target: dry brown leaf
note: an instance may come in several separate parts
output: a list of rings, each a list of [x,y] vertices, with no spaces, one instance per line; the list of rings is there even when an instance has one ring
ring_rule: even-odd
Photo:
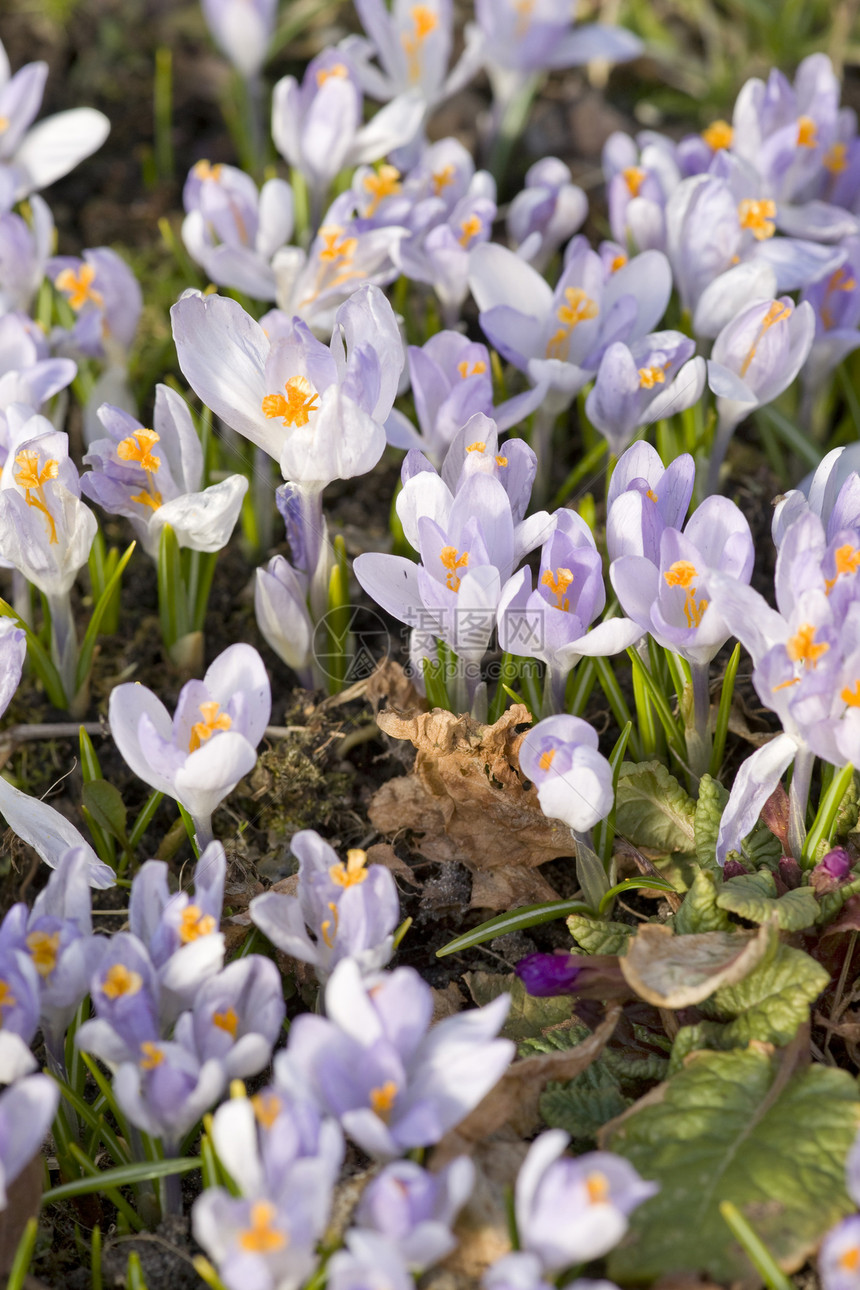
[[[660,1008],[678,1009],[693,1005],[707,998],[721,986],[733,984],[744,978],[766,954],[776,933],[775,926],[764,925],[755,931],[713,932],[675,936],[670,928],[657,924],[645,924],[640,926],[625,956],[618,961],[626,981],[641,999]]]
[[[467,1205],[461,1210],[454,1228],[459,1245],[440,1267],[453,1278],[455,1287],[476,1287],[485,1268],[509,1252],[511,1248],[506,1205],[506,1192],[512,1187],[529,1146],[511,1132],[473,1145],[472,1158],[475,1165],[475,1185]],[[441,1167],[434,1153],[432,1168]]]
[[[456,715],[437,708],[428,713],[384,711],[377,718],[380,728],[391,737],[410,741],[418,751],[412,773],[383,785],[370,803],[369,814],[374,827],[390,835],[406,828],[421,836],[417,848],[428,859],[441,862],[460,861],[474,874],[471,907],[506,909],[518,904],[558,899],[556,891],[535,871],[542,864],[557,857],[571,855],[574,849],[569,830],[559,823],[545,819],[534,788],[525,788],[518,772],[517,751],[521,738],[515,726],[530,723],[531,717],[524,705],[514,705],[493,725],[482,725],[467,715]]]
[[[456,982],[451,981],[444,990],[440,988],[432,988],[433,1006],[432,1025],[463,1010],[466,1002],[460,989]]]
[[[613,1033],[621,1014],[621,1005],[615,1004],[608,1009],[605,1019],[589,1037],[574,1048],[526,1058],[514,1062],[494,1087],[468,1116],[444,1137],[434,1153],[433,1162],[435,1169],[458,1154],[471,1154],[475,1144],[488,1138],[504,1126],[525,1137],[531,1134],[540,1121],[539,1098],[550,1081],[569,1081],[586,1069],[597,1059]]]
[[[423,885],[406,862],[396,854],[392,846],[388,843],[378,843],[369,847],[366,854],[368,863],[382,865],[389,869],[394,875],[401,878],[414,887],[422,887]]]

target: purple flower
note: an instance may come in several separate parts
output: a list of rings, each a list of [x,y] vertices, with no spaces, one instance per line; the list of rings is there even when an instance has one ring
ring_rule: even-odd
[[[201,845],[210,842],[212,812],[256,763],[257,749],[269,719],[271,706],[270,682],[260,656],[251,646],[240,643],[227,648],[212,664],[201,681],[191,680],[181,690],[173,719],[156,695],[140,684],[124,684],[111,691],[109,710],[110,730],[125,761],[141,779],[180,802],[191,816]]]
[[[390,974],[362,979],[358,965],[348,958],[338,965],[325,988],[326,1018],[303,1014],[292,1023],[287,1050],[276,1057],[276,1081],[285,1090],[313,1098],[323,1110],[339,1119],[345,1130],[367,1153],[386,1160],[416,1146],[433,1144],[460,1121],[498,1081],[514,1054],[510,1041],[495,1038],[509,1006],[509,996],[504,994],[485,1007],[447,1018],[428,1031],[432,1015],[432,992],[412,968],[401,968]]]
[[[515,971],[529,994],[535,997],[548,997],[575,992],[577,980],[582,970],[582,963],[579,956],[563,952],[551,953],[535,952],[518,961],[515,966]]]
[[[665,210],[666,202],[680,182],[681,175],[671,142],[654,132],[642,132],[635,141],[627,134],[615,131],[607,140],[603,149],[602,164],[607,183],[607,200],[612,237],[619,243],[627,245],[629,240],[637,250],[653,249],[666,250],[666,231]]]
[[[355,1212],[355,1220],[358,1225],[379,1232],[400,1255],[409,1268],[420,1271],[442,1261],[456,1246],[457,1242],[451,1231],[456,1216],[471,1194],[475,1179],[474,1165],[466,1156],[452,1161],[437,1173],[430,1173],[411,1160],[396,1161],[386,1166],[363,1192]]]
[[[32,1071],[37,1065],[29,1048],[38,1027],[40,1007],[40,979],[29,954],[2,945],[0,949],[0,1083],[11,1083]]]
[[[20,1080],[0,1094],[0,1210],[5,1209],[8,1201],[8,1189],[38,1152],[54,1118],[59,1100],[59,1086],[46,1075],[36,1074]]]
[[[574,1159],[562,1155],[569,1142],[569,1135],[559,1130],[551,1130],[540,1135],[533,1143],[518,1175],[515,1192],[515,1209],[521,1248],[538,1256],[546,1272],[554,1273],[572,1264],[584,1263],[603,1256],[618,1243],[627,1230],[629,1213],[659,1191],[657,1183],[644,1182],[627,1160],[608,1152],[592,1152]]]
[[[166,1155],[177,1149],[181,1139],[220,1097],[226,1087],[227,1075],[224,1065],[216,1057],[201,1062],[179,1042],[142,1041],[135,1061],[121,1063],[113,1073],[113,1091],[120,1108],[132,1123],[154,1137],[165,1139]]]
[[[571,237],[584,222],[588,211],[587,199],[583,190],[571,182],[571,172],[557,157],[544,157],[531,166],[525,176],[525,187],[513,199],[508,209],[506,224],[508,235],[517,254],[540,272],[544,271],[558,248]]]
[[[141,289],[133,272],[119,256],[108,247],[84,250],[83,257],[55,257],[48,262],[47,271],[58,291],[64,295],[77,318],[69,333],[60,330],[53,338],[55,346],[76,354],[122,364],[135,338],[143,303]]]
[[[311,829],[295,833],[289,846],[299,860],[298,897],[270,891],[254,898],[249,908],[253,921],[282,952],[314,965],[319,981],[324,981],[344,956],[354,958],[363,973],[374,972],[387,964],[393,953],[393,933],[400,917],[398,893],[391,872],[381,865],[367,865],[366,853],[358,849],[348,850],[346,862],[341,862],[333,848]]]
[[[654,332],[629,345],[620,341],[608,346],[601,359],[594,385],[586,400],[586,415],[606,438],[613,455],[621,453],[639,428],[692,406],[701,396],[705,386],[706,366],[704,357],[694,357],[695,343],[678,331]]]
[[[251,955],[231,963],[206,981],[194,999],[192,1011],[183,1013],[177,1021],[174,1038],[203,1063],[212,1057],[222,1063],[229,1079],[248,1077],[259,1073],[270,1061],[273,1048],[279,1036],[285,1015],[285,1007],[281,977],[274,963],[260,955]]]
[[[494,1263],[485,1271],[481,1283],[481,1290],[552,1290],[551,1283],[544,1278],[541,1261],[536,1255],[520,1251],[506,1255]],[[583,1286],[583,1282],[575,1282],[575,1286]]]
[[[297,1290],[304,1285],[317,1265],[317,1218],[311,1197],[300,1186],[279,1206],[267,1199],[251,1200],[231,1197],[223,1188],[208,1188],[194,1203],[192,1219],[194,1237],[215,1262],[221,1280],[228,1290],[271,1290]]]
[[[265,60],[267,49],[274,27],[278,0],[202,0],[203,13],[215,43],[246,80],[251,80],[259,74]]]
[[[665,469],[658,453],[646,441],[639,441],[628,448],[618,460],[608,488],[606,539],[610,563],[624,555],[644,556],[656,565],[659,561],[660,540],[664,529],[682,529],[692,494],[695,478],[695,465],[689,453],[675,458]]]
[[[4,177],[0,169],[0,314],[12,311],[28,312],[44,277],[46,264],[52,251],[55,232],[52,214],[43,199],[33,194],[29,201],[30,217],[27,221],[22,215],[4,209],[3,195]]]
[[[313,644],[315,628],[309,613],[307,601],[307,577],[298,571],[281,555],[275,555],[266,566],[256,569],[254,597],[255,615],[261,634],[277,656],[297,673],[302,684],[309,688],[313,687]]]
[[[856,1290],[860,1268],[860,1214],[854,1214],[841,1221],[824,1237],[818,1253],[818,1270],[823,1290]]]
[[[584,833],[609,814],[614,800],[611,766],[598,750],[598,735],[586,721],[570,715],[562,714],[544,719],[527,732],[519,748],[519,761],[522,774],[536,785],[542,811],[548,818],[561,820],[573,831]]]
[[[328,1276],[327,1285],[330,1290],[368,1290],[372,1286],[374,1290],[412,1290],[414,1283],[398,1250],[377,1232],[353,1229],[347,1232],[345,1239],[346,1248],[338,1251],[332,1256],[327,1268]]]

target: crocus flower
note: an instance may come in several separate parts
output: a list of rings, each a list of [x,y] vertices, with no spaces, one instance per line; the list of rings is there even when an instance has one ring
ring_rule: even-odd
[[[268,1065],[285,1017],[283,986],[278,969],[272,961],[259,955],[250,955],[233,962],[208,980],[195,995],[192,1011],[183,1013],[176,1022],[175,1039],[196,1056],[202,1065],[207,1059],[216,1058],[223,1066],[229,1079],[250,1077],[257,1074]]]
[[[345,957],[353,958],[364,973],[374,972],[387,964],[393,953],[393,933],[400,917],[398,893],[392,874],[383,865],[367,865],[367,855],[359,849],[348,850],[346,861],[341,861],[332,847],[313,830],[302,830],[294,835],[289,846],[299,860],[298,896],[294,897],[273,891],[254,897],[249,908],[252,919],[274,945],[288,955],[314,965],[319,981],[325,981],[337,963]]]
[[[860,345],[860,287],[857,282],[860,275],[860,237],[845,238],[842,247],[847,256],[843,264],[805,289],[800,299],[810,303],[815,313],[815,336],[809,355],[802,369],[802,376],[807,402],[815,396],[835,367],[850,353]]]
[[[293,231],[293,191],[283,179],[271,178],[259,190],[251,177],[233,166],[201,160],[191,168],[183,190],[183,202],[186,212],[182,227],[182,238],[187,250],[215,284],[245,292],[255,299],[275,301],[276,282],[271,263],[275,253],[289,241]]]
[[[329,1290],[365,1290],[370,1284],[382,1290],[412,1290],[414,1282],[398,1250],[377,1232],[353,1229],[345,1235],[345,1248],[334,1253],[327,1267]]]
[[[181,1009],[192,1006],[201,988],[222,966],[224,954],[224,938],[220,931],[226,870],[226,858],[222,843],[213,840],[196,862],[193,877],[194,895],[183,889],[170,895],[167,864],[153,859],[144,863],[133,879],[129,905],[129,924],[131,931],[147,949],[157,976],[159,995],[159,1012],[163,1021],[172,1020]]]
[[[0,1094],[0,1210],[7,1208],[9,1188],[39,1151],[51,1125],[58,1106],[60,1090],[55,1081],[45,1075],[35,1074],[19,1081]]]
[[[536,785],[542,811],[548,818],[561,820],[577,833],[585,833],[608,814],[613,804],[612,772],[608,762],[598,751],[598,735],[585,720],[566,714],[545,718],[528,731],[519,747],[518,756],[522,775]]]
[[[12,311],[28,312],[44,277],[46,264],[52,251],[55,232],[52,213],[42,198],[34,195],[29,200],[29,221],[21,214],[0,209],[0,314]]]
[[[492,417],[492,381],[487,346],[473,342],[457,331],[443,330],[435,333],[422,347],[408,346],[407,355],[410,381],[420,433],[399,410],[393,409],[385,425],[389,443],[404,449],[420,448],[438,468],[457,431],[478,411]]]
[[[202,0],[203,13],[216,45],[246,80],[251,80],[258,75],[265,61],[268,45],[274,29],[278,0]]]
[[[160,992],[157,972],[144,944],[132,933],[120,932],[111,937],[99,965],[90,982],[90,992],[96,1016],[84,1022],[76,1032],[75,1042],[82,1051],[93,1053],[112,1067],[125,1063],[135,1063],[148,1047],[161,1039]]]
[[[301,85],[290,75],[279,80],[273,92],[272,133],[276,147],[286,161],[303,175],[308,183],[316,216],[331,184],[341,170],[376,161],[401,146],[409,143],[420,127],[425,107],[420,93],[403,91],[364,125],[362,90],[350,58],[346,58],[336,49],[326,49],[308,64]]]
[[[65,298],[76,316],[76,322],[68,333],[61,330],[53,336],[55,347],[88,357],[110,360],[113,364],[123,365],[135,338],[143,303],[141,289],[133,272],[120,256],[106,246],[83,251],[83,257],[54,257],[48,262],[47,271],[57,289]]]
[[[616,242],[627,245],[629,240],[637,250],[666,249],[666,229],[665,210],[666,202],[680,182],[681,175],[672,145],[654,132],[641,132],[635,141],[624,132],[615,132],[606,140],[602,155],[602,164],[607,183],[607,200],[611,231]]]
[[[545,157],[532,165],[526,173],[523,188],[510,203],[506,223],[508,235],[517,254],[540,272],[544,271],[553,255],[584,223],[588,210],[587,199],[582,189],[573,183],[569,168],[556,157]]]
[[[570,1137],[560,1130],[551,1130],[540,1135],[532,1145],[518,1175],[515,1191],[515,1209],[521,1248],[538,1256],[546,1272],[555,1273],[572,1264],[583,1263],[602,1256],[615,1246],[627,1230],[629,1213],[658,1191],[658,1184],[643,1181],[635,1169],[623,1158],[608,1152],[592,1152],[574,1159],[563,1156]]]
[[[76,376],[76,364],[70,359],[50,357],[47,342],[40,329],[24,314],[10,312],[0,318],[0,454],[5,458],[6,436],[8,432],[5,411],[12,403],[27,405],[34,412],[39,412],[43,403],[68,386]]]
[[[797,519],[810,511],[822,521],[828,543],[843,529],[860,529],[860,477],[857,472],[858,460],[857,445],[846,448],[841,447],[832,450],[824,456],[813,474],[796,489],[790,490],[775,503],[772,525],[772,536],[776,547],[780,546],[790,525]]]
[[[0,41],[0,118],[5,123],[0,139],[0,206],[6,208],[31,193],[50,185],[99,148],[109,133],[110,125],[103,113],[86,107],[69,110],[50,117],[36,125],[32,124],[40,108],[48,70],[45,62],[29,63],[12,74],[5,48]]]
[[[266,642],[278,657],[296,672],[302,684],[307,688],[313,688],[313,644],[315,628],[309,613],[307,603],[308,585],[306,576],[296,571],[283,555],[275,555],[266,566],[256,569],[254,599],[255,613],[258,627]]]
[[[536,1255],[520,1251],[502,1257],[487,1268],[481,1280],[481,1290],[551,1290],[551,1284],[543,1277],[541,1261]],[[585,1283],[577,1282],[573,1284],[582,1287]]]
[[[221,1281],[230,1290],[247,1290],[251,1287],[297,1290],[306,1283],[318,1263],[317,1247],[319,1210],[316,1195],[309,1195],[305,1186],[295,1186],[279,1206],[267,1199],[235,1199],[223,1188],[209,1188],[195,1201],[192,1218],[194,1237],[214,1261]]]
[[[428,1032],[432,1015],[431,990],[412,968],[401,968],[390,974],[363,979],[357,963],[346,958],[334,970],[325,990],[326,1018],[303,1014],[292,1023],[287,1049],[275,1058],[276,1083],[294,1093],[311,1094],[322,1110],[337,1117],[345,1130],[367,1153],[386,1160],[416,1146],[436,1143],[472,1109],[498,1080],[514,1054],[512,1042],[495,1038],[507,1012],[510,997],[504,994],[482,1008],[448,1017]]]
[[[823,1290],[856,1290],[860,1263],[860,1214],[854,1214],[844,1219],[825,1236],[818,1252],[817,1265]]]
[[[205,552],[216,552],[225,546],[234,528],[249,483],[244,475],[234,474],[202,490],[203,450],[185,401],[168,386],[157,384],[152,428],[146,427],[122,409],[104,403],[96,414],[109,437],[91,442],[83,463],[92,469],[81,477],[82,492],[109,513],[126,515],[150,557],[157,558],[160,534],[166,523],[174,529],[179,546]]]
[[[665,331],[650,334],[628,345],[620,341],[609,346],[603,354],[594,384],[586,400],[586,415],[607,439],[611,452],[616,455],[623,451],[640,427],[693,406],[700,398],[705,386],[706,366],[704,358],[695,355],[695,343],[680,332]]]
[[[122,1111],[134,1125],[153,1136],[164,1140],[166,1155],[177,1151],[180,1140],[223,1093],[227,1080],[225,1067],[216,1057],[201,1062],[182,1045],[176,1042],[144,1041],[135,1061],[121,1063],[113,1073],[113,1092]]]
[[[437,1173],[430,1173],[411,1160],[396,1161],[386,1166],[363,1192],[355,1212],[355,1221],[360,1227],[378,1232],[395,1248],[409,1268],[420,1271],[442,1261],[456,1246],[457,1242],[451,1231],[456,1216],[471,1194],[475,1179],[474,1165],[466,1156],[452,1161]]]
[[[256,749],[270,717],[271,697],[268,676],[258,652],[242,642],[226,649],[212,664],[201,681],[189,681],[181,690],[173,719],[161,702],[149,689],[133,682],[116,687],[110,694],[109,711],[110,730],[125,761],[142,780],[180,802],[191,816],[201,846],[211,840],[211,813],[256,763]]]
[[[790,298],[785,296],[774,300],[754,300],[723,328],[715,341],[709,366],[710,387],[718,394],[717,407],[719,419],[710,458],[707,492],[712,493],[716,489],[720,468],[732,434],[738,423],[756,408],[773,400],[792,382],[809,354],[814,339],[815,321],[812,307],[807,301],[795,307]]]
[[[12,1083],[36,1068],[36,1062],[30,1048],[39,1023],[40,1001],[40,979],[33,962],[28,954],[10,947],[0,946],[0,1083]],[[2,1146],[0,1146],[0,1160],[2,1160]]]
[[[665,528],[682,529],[692,494],[695,478],[694,459],[688,454],[682,454],[665,467],[656,450],[644,440],[631,445],[618,460],[607,491],[607,511],[606,540],[610,563],[622,555],[643,555],[655,564],[659,562],[660,539]]]

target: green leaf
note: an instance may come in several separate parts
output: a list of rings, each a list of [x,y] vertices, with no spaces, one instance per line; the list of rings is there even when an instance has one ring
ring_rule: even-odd
[[[819,913],[819,907],[813,890],[808,887],[801,887],[777,897],[775,881],[772,874],[765,870],[752,874],[740,875],[725,882],[717,896],[717,905],[752,922],[763,924],[776,912],[780,930],[797,931],[813,926]]]
[[[669,1063],[667,1058],[656,1053],[613,1048],[606,1048],[601,1060],[616,1077],[622,1085],[641,1082],[652,1084],[658,1082],[666,1077]],[[658,1037],[654,1036],[655,1043]]]
[[[116,563],[93,610],[79,651],[75,679],[76,691],[79,692],[86,683],[90,672],[95,647],[102,621],[110,605],[115,591],[119,587],[122,575],[137,544],[133,541]]]
[[[717,906],[718,880],[713,872],[703,869],[697,873],[692,886],[685,896],[681,907],[674,916],[673,925],[675,933],[681,935],[693,933],[730,930],[731,924],[725,912]]]
[[[518,1046],[518,1055],[522,1057],[546,1054],[573,1049],[589,1037],[592,1032],[588,1027],[576,1022],[559,1024],[537,1036],[531,1037],[520,1042]]]
[[[816,921],[819,926],[824,926],[834,919],[851,896],[860,893],[860,877],[856,877],[833,891],[820,893],[818,897],[820,911]]]
[[[562,918],[569,913],[590,912],[589,907],[581,901],[563,901],[545,902],[516,909],[487,921],[449,942],[436,952],[436,957],[442,957],[485,942],[496,937]]]
[[[616,824],[618,833],[631,839],[635,844],[667,852],[691,850],[695,843],[695,803],[661,762],[652,761],[643,763],[623,763],[619,778],[616,799]]]
[[[187,589],[182,575],[181,552],[174,530],[168,523],[161,530],[157,563],[157,582],[160,620],[163,640],[169,649],[181,638],[187,634],[189,629],[188,616]]]
[[[608,1276],[619,1283],[652,1281],[669,1272],[699,1273],[722,1283],[757,1280],[744,1253],[728,1239],[718,1206],[730,1199],[753,1226],[785,1271],[799,1269],[827,1230],[854,1208],[845,1191],[845,1157],[854,1140],[860,1112],[855,1081],[845,1072],[815,1064],[783,1081],[779,1060],[759,1049],[726,1053],[701,1053],[665,1084],[662,1099],[629,1114],[605,1145],[626,1157],[645,1178],[660,1183],[660,1193],[633,1212],[630,1239],[609,1256]]]
[[[716,868],[716,844],[721,817],[729,796],[728,792],[717,780],[706,774],[701,777],[699,784],[699,793],[694,816],[695,848],[699,863],[710,868]]]
[[[766,867],[770,869],[777,869],[779,861],[783,854],[783,849],[779,840],[763,822],[759,821],[753,831],[744,841],[743,846],[748,858],[756,868]]]
[[[805,953],[780,943],[773,958],[762,963],[738,984],[720,988],[712,998],[720,1014],[732,1019],[724,1029],[722,1046],[746,1046],[752,1039],[783,1046],[789,1043],[799,1028],[809,1017],[810,1005],[826,987],[830,979],[828,971]]]
[[[618,1081],[602,1061],[598,1061],[572,1080],[565,1083],[550,1083],[539,1101],[540,1114],[549,1127],[563,1129],[575,1139],[593,1140],[600,1128],[628,1108],[632,1100],[622,1094]]]
[[[567,926],[574,940],[588,955],[619,955],[625,953],[630,939],[635,934],[635,928],[621,923],[599,919],[587,914],[572,914],[567,920]]]
[[[116,839],[123,845],[127,843],[126,828],[126,808],[119,790],[114,785],[103,779],[95,779],[83,784],[82,801],[84,806],[100,828]]]
[[[536,998],[529,995],[519,978],[514,975],[496,974],[478,971],[465,974],[464,979],[476,1004],[482,1006],[503,993],[510,993],[512,999],[506,1022],[501,1032],[504,1037],[519,1041],[541,1035],[543,1031],[570,1020],[572,1013],[571,1000],[566,996],[543,998]]]
[[[182,1174],[200,1168],[201,1160],[198,1156],[178,1159],[151,1161],[122,1166],[108,1170],[99,1170],[96,1174],[57,1186],[43,1193],[43,1204],[52,1204],[78,1196],[154,1180],[176,1174]]]
[[[646,889],[678,894],[673,884],[665,878],[641,876],[623,880],[605,892],[598,905],[598,915],[602,914],[609,906],[616,896],[632,890]]]

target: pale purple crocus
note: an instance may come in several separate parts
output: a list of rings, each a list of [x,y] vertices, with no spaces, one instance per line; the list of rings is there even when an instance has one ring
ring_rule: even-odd
[[[531,571],[526,567],[518,571],[503,587],[496,621],[500,647],[508,653],[544,660],[549,672],[549,687],[546,698],[552,710],[562,710],[567,676],[582,656],[605,656],[623,651],[639,639],[644,629],[626,618],[611,618],[591,629],[591,625],[606,607],[602,563],[588,525],[573,511],[563,509],[555,513],[555,529],[542,548],[536,587],[533,591]]]
[[[301,84],[291,75],[278,80],[273,93],[272,132],[276,147],[285,160],[303,175],[310,190],[312,209],[312,226],[316,227],[326,194],[338,173],[345,169],[378,161],[394,150],[409,143],[420,129],[426,106],[420,93],[406,87],[364,125],[362,88],[352,59],[336,49],[326,49],[308,63]]]
[[[8,433],[5,411],[11,404],[24,404],[37,413],[46,402],[72,383],[77,371],[76,365],[71,359],[51,358],[47,341],[40,329],[25,314],[9,312],[0,318],[0,454],[5,460],[6,437]]]
[[[699,400],[705,387],[706,365],[704,358],[695,355],[695,342],[679,332],[665,331],[650,334],[628,345],[620,341],[609,346],[603,354],[594,384],[586,400],[586,415],[607,440],[612,453],[616,455],[623,451],[639,428],[691,407]]]
[[[429,1029],[432,1016],[432,991],[413,969],[407,967],[364,980],[355,961],[346,958],[337,966],[325,989],[326,1018],[303,1014],[292,1023],[287,1049],[275,1058],[276,1083],[294,1094],[310,1092],[321,1109],[339,1119],[346,1133],[368,1153],[383,1160],[398,1156],[411,1148],[436,1143],[474,1107],[502,1075],[514,1054],[511,1041],[496,1038],[511,1001],[505,993],[484,1007],[457,1014]]]
[[[265,61],[268,47],[274,28],[277,10],[277,0],[201,0],[203,13],[215,43],[246,81],[258,77]]]
[[[721,466],[732,434],[737,425],[756,408],[768,403],[790,385],[806,360],[814,340],[815,319],[811,304],[804,302],[796,307],[788,296],[772,300],[753,300],[716,337],[709,365],[709,383],[717,396],[718,423],[711,452],[706,492],[716,492]]]
[[[146,783],[180,802],[191,816],[200,846],[206,845],[212,838],[211,813],[257,762],[257,748],[269,720],[271,705],[269,680],[260,656],[252,647],[241,643],[229,647],[211,664],[202,681],[192,680],[182,687],[173,719],[153,692],[139,684],[127,683],[112,690],[109,705],[109,721],[115,742],[128,765]]]
[[[626,1232],[630,1213],[659,1190],[657,1183],[645,1182],[629,1162],[611,1152],[591,1152],[574,1159],[563,1155],[570,1139],[562,1130],[551,1130],[540,1135],[533,1143],[518,1175],[515,1191],[515,1210],[521,1249],[537,1256],[546,1272],[555,1273],[572,1264],[584,1263],[603,1256],[619,1242]]]
[[[223,1064],[228,1079],[246,1078],[257,1074],[268,1065],[285,1017],[283,985],[278,969],[272,961],[259,955],[249,955],[232,962],[211,978],[195,993],[192,1010],[184,1013],[177,1020],[173,1038],[197,1057],[201,1065],[211,1058]]]
[[[183,202],[186,213],[182,226],[182,238],[188,252],[216,285],[241,291],[258,300],[275,301],[276,281],[272,265],[273,256],[291,239],[294,224],[292,188],[279,177],[267,180],[259,190],[251,177],[235,167],[200,160],[191,168],[183,190]]]
[[[379,1232],[400,1255],[409,1268],[419,1272],[439,1262],[455,1249],[457,1242],[451,1229],[458,1212],[470,1197],[475,1181],[475,1167],[468,1157],[458,1157],[436,1173],[429,1172],[411,1160],[396,1161],[386,1166],[363,1192],[355,1212],[355,1221],[362,1228]]]
[[[283,555],[275,555],[266,566],[256,569],[254,596],[255,616],[260,632],[274,653],[296,673],[302,685],[310,689],[314,684],[313,657],[314,624],[308,609],[308,581],[306,576],[295,569]]]
[[[547,818],[561,820],[576,834],[585,834],[599,821],[608,815],[614,802],[612,771],[608,761],[598,750],[598,735],[588,722],[568,714],[546,717],[528,731],[519,747],[518,756],[521,773],[536,786],[541,809]]]
[[[492,417],[492,378],[487,347],[455,331],[443,330],[436,333],[422,346],[408,346],[407,353],[410,382],[419,430],[397,408],[392,411],[386,423],[388,442],[403,449],[420,448],[438,469],[455,435],[476,411]]]
[[[116,252],[105,246],[84,251],[82,258],[65,256],[51,258],[46,272],[77,317],[70,331],[56,330],[52,338],[55,349],[90,358],[107,359],[111,365],[124,366],[135,338],[143,304],[141,288],[132,270]]]
[[[860,1214],[854,1214],[844,1219],[825,1235],[817,1254],[817,1266],[823,1290],[856,1290],[860,1263]]]
[[[811,304],[815,313],[815,337],[809,354],[802,369],[805,408],[810,409],[814,399],[835,367],[860,345],[860,237],[847,237],[841,245],[846,257],[842,265],[804,290],[800,299]]]
[[[143,1041],[135,1061],[122,1062],[113,1073],[113,1091],[120,1108],[133,1124],[152,1136],[163,1140],[166,1155],[171,1156],[177,1151],[182,1138],[222,1095],[227,1083],[226,1068],[216,1057],[201,1062],[180,1043],[169,1041]]]
[[[810,511],[822,521],[828,543],[843,529],[860,529],[860,486],[858,445],[833,449],[824,456],[813,474],[796,489],[790,490],[779,498],[775,504],[772,525],[772,536],[776,547],[780,546],[787,530],[796,519]]]
[[[34,194],[29,201],[29,219],[16,212],[2,209],[3,204],[0,200],[0,315],[12,311],[29,312],[45,274],[45,267],[53,249],[55,229],[51,211],[43,199]]]
[[[110,129],[110,122],[101,112],[85,107],[62,112],[33,125],[40,108],[48,72],[47,63],[41,61],[24,65],[13,76],[4,46],[0,41],[0,117],[5,125],[0,135],[0,207],[7,209],[15,202],[53,183],[98,149],[106,139]]]
[[[635,140],[623,132],[614,132],[606,141],[602,154],[602,165],[607,184],[607,201],[611,231],[615,241],[626,246],[630,240],[637,250],[666,249],[666,230],[665,209],[667,201],[682,179],[671,142],[653,132],[642,132]]]
[[[345,1246],[333,1255],[327,1267],[327,1290],[365,1290],[370,1285],[376,1290],[411,1290],[415,1283],[398,1249],[382,1235],[373,1231],[352,1228],[345,1235]]]
[[[134,877],[129,902],[129,924],[131,931],[147,949],[157,976],[159,996],[159,1014],[163,1021],[172,1021],[181,1009],[191,1007],[200,989],[222,966],[224,955],[224,937],[220,930],[226,872],[226,857],[222,843],[213,840],[201,854],[193,873],[194,895],[184,888],[171,895],[168,884],[168,870],[165,862],[153,860],[145,862]]]
[[[552,1284],[544,1278],[541,1261],[535,1254],[519,1251],[504,1256],[496,1261],[485,1270],[481,1282],[481,1290],[552,1290]],[[576,1286],[583,1285],[577,1281]]]
[[[159,1042],[162,1032],[160,1021],[160,993],[158,975],[145,946],[134,934],[120,931],[111,937],[100,964],[90,982],[90,993],[96,1015],[82,1023],[76,1032],[75,1043],[83,1051],[92,1053],[114,1068],[122,1063],[136,1062],[143,1045]]]
[[[38,1027],[40,1010],[40,979],[33,961],[26,952],[0,944],[0,1083],[12,1083],[33,1071],[37,1064],[30,1049]]]
[[[328,1214],[330,1200],[323,1209],[317,1193],[309,1190],[306,1180],[291,1187],[279,1205],[268,1199],[233,1198],[224,1188],[210,1187],[194,1202],[192,1221],[194,1237],[215,1263],[221,1283],[229,1290],[297,1290],[305,1284],[318,1264],[317,1244],[321,1213]]]
[[[657,451],[644,440],[631,445],[620,457],[612,474],[607,493],[606,541],[610,563],[622,555],[641,555],[658,564],[661,535],[666,528],[682,529],[693,490],[695,479],[695,464],[690,454],[682,454],[665,467]]]
[[[571,171],[559,158],[549,156],[535,162],[525,174],[524,187],[511,201],[506,218],[507,233],[513,248],[519,256],[540,272],[544,272],[554,254],[583,224],[588,212],[588,203],[584,191],[572,182]]]
[[[59,1101],[60,1091],[56,1082],[46,1075],[36,1074],[19,1081],[0,1094],[0,1210],[6,1209],[9,1189],[33,1158],[38,1154],[56,1113]]]
[[[299,859],[298,892],[296,897],[273,891],[254,897],[248,910],[254,923],[280,951],[314,966],[319,980],[324,983],[338,962],[347,956],[355,960],[364,974],[383,968],[393,955],[393,934],[400,917],[399,900],[392,873],[382,865],[368,864],[365,851],[355,848],[348,851],[345,862],[314,830],[303,830],[294,835],[289,846]]]
[[[221,550],[233,532],[249,482],[243,474],[233,474],[201,490],[204,468],[202,447],[185,400],[167,386],[158,384],[151,429],[120,408],[105,404],[99,408],[97,416],[108,437],[91,442],[83,463],[91,469],[81,477],[81,491],[109,513],[126,516],[149,556],[156,559],[161,531],[169,523],[180,547],[211,553]]]

